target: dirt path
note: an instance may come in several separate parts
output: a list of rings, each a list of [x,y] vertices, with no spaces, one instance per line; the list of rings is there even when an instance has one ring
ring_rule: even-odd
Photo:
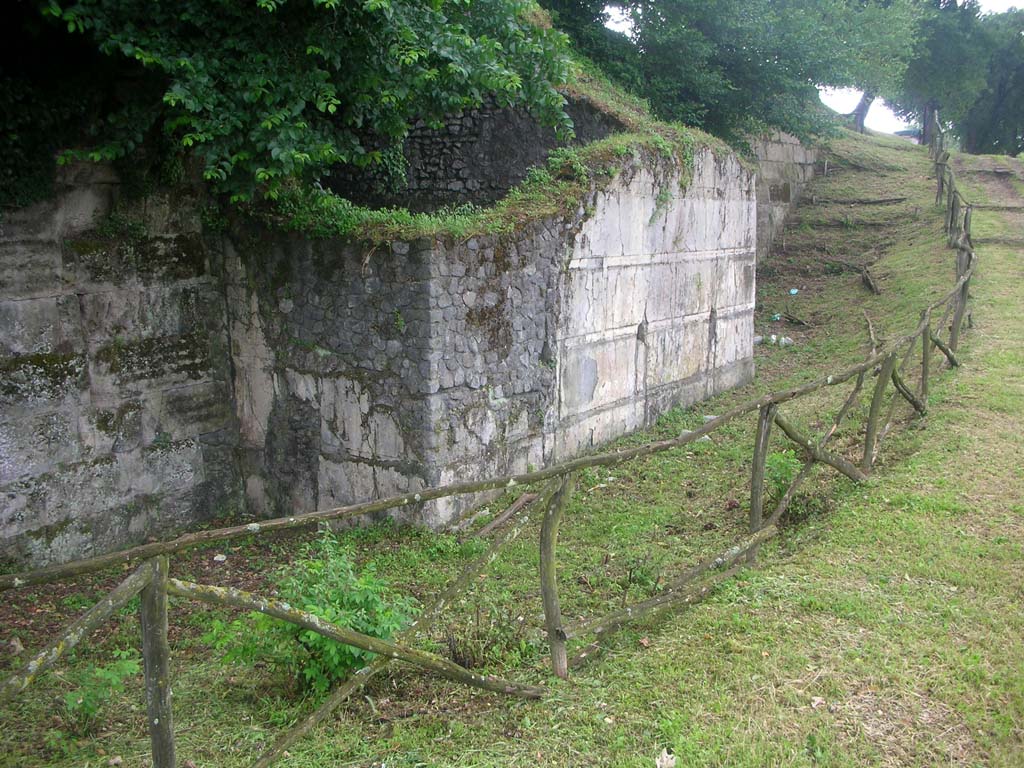
[[[958,427],[982,450],[985,460],[976,463],[962,477],[972,500],[1005,501],[1018,504],[1024,502],[1024,359],[1024,178],[1024,163],[1008,158],[960,156],[954,162],[968,198],[984,206],[974,213],[975,238],[981,272],[971,292],[979,304],[969,352],[971,362],[961,374],[966,398],[970,398],[970,418],[965,418]]]

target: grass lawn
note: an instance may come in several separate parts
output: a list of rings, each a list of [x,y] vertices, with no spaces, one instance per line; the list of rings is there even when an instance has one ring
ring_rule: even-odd
[[[537,518],[421,644],[441,653],[477,651],[484,670],[550,687],[543,700],[527,702],[475,692],[401,666],[381,675],[292,751],[282,766],[651,766],[664,747],[674,750],[680,766],[1022,766],[1024,758],[1024,332],[1024,237],[1020,211],[977,210],[973,219],[981,266],[972,285],[973,327],[964,335],[960,368],[932,374],[929,416],[919,420],[902,405],[871,480],[858,486],[821,468],[802,489],[777,538],[762,548],[757,567],[743,570],[700,605],[626,628],[605,643],[602,653],[561,682],[547,670],[537,578]],[[945,247],[926,151],[907,142],[843,134],[830,147],[829,176],[818,178],[758,277],[757,333],[791,336],[793,347],[757,347],[758,378],[752,385],[664,417],[650,430],[619,440],[621,447],[673,435],[762,392],[810,380],[863,359],[869,349],[866,314],[883,342],[915,327],[921,307],[947,291],[954,281],[954,252]],[[567,621],[583,620],[658,592],[674,573],[738,540],[745,532],[754,417],[717,430],[711,439],[619,467],[584,471],[563,523],[559,551],[563,612]],[[284,729],[316,705],[273,668],[225,665],[203,639],[213,620],[229,616],[174,599],[171,610],[175,713],[180,764],[245,767]],[[114,650],[138,647],[136,614],[129,610],[2,712],[0,766],[60,766],[149,765],[141,682],[135,674],[85,725],[70,716],[63,701],[93,665],[109,665]],[[434,534],[382,525],[341,534],[359,561],[424,603],[486,545],[464,533]],[[15,665],[13,638],[31,650],[119,578],[121,572],[8,594],[0,611],[1,664]],[[264,591],[311,533],[194,551],[172,559],[172,575]],[[1006,159],[958,157],[959,184],[972,202],[1023,206],[1021,165]],[[823,433],[849,390],[841,386],[783,406],[782,410],[809,433]],[[768,482],[773,494],[792,472],[796,455],[775,430]],[[830,446],[853,457],[868,399],[864,396]],[[870,264],[882,295],[868,293],[852,265]],[[490,506],[497,513],[515,497],[508,496]]]

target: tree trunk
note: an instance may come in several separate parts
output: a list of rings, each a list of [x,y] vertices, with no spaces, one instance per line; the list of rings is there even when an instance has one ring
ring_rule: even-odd
[[[865,121],[871,106],[876,97],[875,94],[869,91],[864,91],[858,104],[852,114],[855,130],[860,133],[865,133]]]
[[[923,123],[922,130],[923,128],[921,143],[929,147],[936,137],[935,137],[937,121],[937,107],[934,102],[928,102],[925,106],[922,118]]]

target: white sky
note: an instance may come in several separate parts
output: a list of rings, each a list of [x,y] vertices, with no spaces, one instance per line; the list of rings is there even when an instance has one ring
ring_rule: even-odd
[[[873,130],[890,133],[909,127],[909,125],[894,114],[885,102],[879,99],[873,103],[866,120],[866,125]],[[860,98],[860,92],[854,89],[820,89],[820,98],[829,107],[842,114],[852,112]],[[1015,7],[1024,7],[1024,0],[981,0],[980,5],[984,13],[1000,13]],[[606,9],[611,17],[607,26],[621,32],[627,32],[631,24],[622,12],[610,7]]]

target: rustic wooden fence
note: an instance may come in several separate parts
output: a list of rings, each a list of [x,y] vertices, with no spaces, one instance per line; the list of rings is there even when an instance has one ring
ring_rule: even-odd
[[[948,293],[922,310],[918,326],[878,349],[871,326],[872,350],[863,362],[807,384],[767,394],[737,406],[680,436],[623,450],[581,457],[537,471],[427,489],[421,492],[244,525],[202,531],[93,558],[22,573],[0,576],[0,591],[72,578],[132,561],[143,561],[126,579],[0,684],[0,705],[13,698],[131,600],[141,595],[140,616],[146,704],[154,768],[172,768],[176,763],[170,679],[170,651],[168,641],[168,594],[214,605],[258,611],[376,654],[373,661],[340,684],[317,710],[280,737],[253,765],[257,768],[268,766],[389,663],[399,660],[469,686],[527,698],[542,697],[544,688],[476,673],[436,654],[410,647],[408,641],[429,629],[480,571],[496,559],[503,546],[520,535],[534,510],[541,510],[540,583],[546,634],[553,672],[564,679],[572,667],[588,659],[603,636],[629,622],[658,611],[699,601],[719,583],[756,558],[759,545],[777,534],[777,524],[815,464],[823,464],[859,483],[872,471],[881,443],[894,425],[897,405],[905,400],[920,416],[926,413],[934,349],[939,349],[951,367],[959,365],[956,355],[976,261],[970,238],[971,207],[958,191],[941,138],[930,149],[938,185],[936,203],[946,202],[946,230],[956,251],[956,282]],[[521,504],[482,554],[394,641],[378,639],[329,622],[275,599],[232,588],[186,582],[170,576],[169,556],[198,545],[358,517],[440,498],[541,483],[542,490],[530,504]],[[687,569],[655,596],[576,626],[566,626],[561,615],[557,565],[558,533],[580,469],[611,466],[685,446],[742,417],[757,415],[750,484],[749,535],[741,542]],[[824,435],[815,438],[803,433],[783,414],[782,407],[817,391],[853,382],[849,392]],[[805,454],[804,464],[766,517],[765,472],[770,436],[776,428]],[[852,459],[826,447],[867,387],[871,391],[862,444]],[[590,639],[571,660],[567,653],[568,639]]]

